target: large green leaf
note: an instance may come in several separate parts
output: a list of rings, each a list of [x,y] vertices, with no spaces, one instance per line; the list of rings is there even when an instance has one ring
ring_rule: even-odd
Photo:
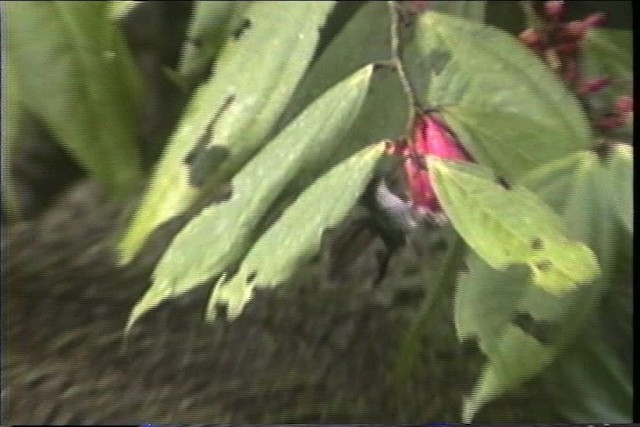
[[[428,105],[441,108],[448,122],[472,155],[507,178],[514,179],[531,169],[565,154],[587,147],[590,142],[590,132],[583,111],[575,98],[540,60],[514,38],[502,30],[439,13],[431,12],[420,17],[415,35],[418,50],[429,66],[428,72],[431,77],[425,96]]]
[[[223,45],[231,30],[236,29],[241,22],[243,13],[250,4],[245,1],[197,1],[189,27],[178,70],[181,75],[187,78],[193,78],[206,71],[207,67],[211,65],[217,53]]]
[[[136,125],[141,92],[139,71],[134,64],[119,28],[107,16],[108,2],[80,2],[51,1],[47,2],[7,2],[7,36],[9,55],[20,77],[20,92],[23,105],[42,119],[56,137],[87,170],[106,185],[115,195],[122,195],[131,190],[141,177],[140,158],[136,143]]]
[[[309,70],[296,90],[280,121],[280,127],[285,126],[289,122],[312,101],[332,86],[367,64],[390,59],[389,26],[388,8],[385,2],[368,2],[355,14],[340,33],[335,37]]]
[[[166,153],[160,161],[149,188],[120,246],[123,263],[127,262],[135,255],[151,232],[160,224],[186,210],[200,193],[200,185],[193,186],[190,177],[196,173],[207,181],[220,183],[229,179],[259,148],[289,100],[291,94],[306,70],[314,52],[318,39],[318,31],[333,6],[333,2],[255,2],[244,12],[242,28],[238,28],[238,37],[229,38],[216,62],[213,77],[196,91],[168,145]],[[185,162],[191,153],[196,154],[194,170]],[[223,154],[206,161],[209,150]]]
[[[567,225],[567,232],[572,239],[583,241],[593,248],[600,264],[602,275],[590,286],[583,286],[562,295],[553,295],[532,284],[525,269],[513,267],[504,271],[496,271],[474,254],[468,260],[469,272],[462,276],[457,290],[455,312],[456,327],[460,339],[476,338],[482,350],[489,358],[483,374],[463,408],[464,421],[469,422],[484,404],[514,389],[527,380],[541,373],[551,362],[556,361],[556,368],[564,371],[566,365],[562,360],[564,352],[585,329],[585,325],[594,315],[615,274],[614,267],[621,251],[631,251],[630,239],[625,237],[607,191],[607,176],[612,163],[590,151],[581,151],[544,166],[523,178],[523,184],[537,192],[548,205],[561,214]],[[514,320],[519,313],[529,315],[535,327],[527,331]]]
[[[260,220],[267,212],[287,184],[296,178],[299,173],[317,162],[324,162],[334,154],[360,111],[370,85],[374,67],[367,66],[331,89],[302,113],[286,128],[250,161],[232,181],[233,192],[230,200],[206,208],[185,227],[175,238],[154,271],[154,283],[134,309],[129,321],[129,326],[141,315],[164,300],[182,294],[223,271],[243,256],[255,240],[255,230]]]
[[[379,144],[364,149],[337,165],[321,177],[299,196],[284,212],[277,222],[263,234],[244,259],[237,274],[229,280],[223,276],[219,281],[211,296],[207,317],[214,320],[216,316],[216,305],[222,303],[227,304],[227,315],[231,318],[236,317],[251,298],[255,287],[272,287],[280,284],[289,279],[296,269],[318,252],[324,230],[335,226],[346,217],[370,181],[378,161],[383,152],[384,145]]]
[[[535,195],[522,186],[516,186],[508,189],[496,183],[495,179],[487,169],[470,163],[447,161],[431,156],[428,161],[438,196],[454,226],[469,246],[473,249],[494,268],[501,269],[511,264],[522,263],[529,265],[534,274],[535,283],[552,293],[559,294],[592,280],[598,274],[598,264],[591,250],[582,243],[573,242],[566,236],[566,228],[561,219]]]

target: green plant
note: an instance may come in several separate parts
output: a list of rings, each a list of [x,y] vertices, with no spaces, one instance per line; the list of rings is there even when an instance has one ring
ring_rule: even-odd
[[[414,325],[400,348],[396,373],[399,384],[413,374],[421,329],[434,327],[429,318],[447,286],[455,286],[455,321],[459,339],[475,339],[488,360],[476,385],[463,405],[462,420],[470,422],[484,404],[553,369],[562,374],[582,359],[570,349],[579,344],[599,369],[601,384],[615,384],[614,399],[595,415],[564,402],[564,415],[575,420],[614,415],[616,422],[630,418],[630,387],[615,356],[597,334],[587,328],[603,296],[610,292],[625,269],[633,233],[632,168],[633,147],[623,142],[629,138],[632,115],[630,33],[595,28],[599,14],[579,23],[562,24],[563,3],[549,1],[541,18],[531,6],[525,10],[533,27],[519,36],[530,49],[502,30],[484,25],[484,2],[371,2],[364,5],[321,47],[319,32],[336,6],[333,2],[197,2],[178,71],[169,73],[185,88],[196,88],[150,179],[147,190],[118,247],[124,264],[134,258],[155,228],[230,185],[230,197],[202,208],[174,238],[154,271],[153,284],[133,310],[127,328],[156,305],[214,279],[206,319],[215,320],[219,303],[226,305],[229,318],[239,315],[257,287],[273,287],[287,281],[302,262],[316,255],[323,232],[345,219],[383,163],[398,154],[407,172],[409,203],[425,216],[448,220],[458,235]],[[116,22],[141,2],[73,3],[53,1],[43,5],[27,2],[8,5],[9,58],[18,78],[18,102],[42,119],[81,164],[118,196],[131,192],[143,179],[135,137],[135,122],[141,96],[140,77]],[[553,324],[544,340],[516,320],[523,313],[535,323]],[[32,33],[44,30],[48,36],[33,44]],[[592,378],[570,385],[582,391]],[[468,271],[458,276],[458,268],[466,261]]]

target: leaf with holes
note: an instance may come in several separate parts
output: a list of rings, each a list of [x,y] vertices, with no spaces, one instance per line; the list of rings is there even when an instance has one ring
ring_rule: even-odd
[[[256,229],[260,220],[268,211],[285,187],[301,173],[317,162],[324,162],[335,153],[360,111],[374,74],[373,66],[367,66],[332,88],[302,113],[249,162],[232,180],[232,195],[230,200],[205,208],[201,213],[188,223],[174,239],[155,269],[153,285],[135,307],[131,315],[127,329],[142,314],[166,299],[178,296],[219,274],[243,256],[255,240]]]
[[[598,263],[590,249],[582,243],[574,242],[567,237],[564,222],[534,194],[521,186],[506,188],[499,184],[487,169],[471,163],[449,161],[429,156],[427,165],[433,176],[437,195],[453,225],[470,247],[474,250],[494,268],[501,269],[511,264],[525,263],[533,270],[535,283],[552,293],[559,294],[592,280],[598,275]]]
[[[616,274],[614,266],[623,251],[631,252],[630,239],[625,238],[615,211],[609,200],[606,177],[609,163],[592,151],[581,151],[541,167],[524,177],[523,183],[539,194],[544,201],[561,215],[567,225],[567,233],[572,239],[583,241],[593,249],[601,267],[602,275],[590,286],[583,286],[561,295],[553,295],[532,284],[525,268],[515,266],[503,271],[497,271],[475,254],[471,254],[468,261],[469,271],[461,276],[455,298],[455,323],[459,339],[477,338],[481,349],[489,358],[485,371],[463,408],[465,422],[469,422],[484,404],[513,390],[525,381],[534,377],[563,354],[585,330],[586,325],[593,317]],[[534,330],[523,330],[523,326],[515,323],[516,315],[526,313],[535,324],[549,325],[545,334],[539,337]]]
[[[222,303],[227,305],[229,318],[235,318],[252,296],[254,287],[272,287],[281,284],[289,278],[301,264],[307,261],[318,252],[323,233],[326,229],[337,226],[346,216],[355,204],[372,177],[375,168],[384,150],[384,145],[378,144],[362,150],[333,168],[307,188],[284,212],[277,222],[266,231],[248,253],[243,261],[237,274],[228,280],[223,276],[219,281],[210,299],[207,317],[212,320],[216,317],[216,305]]]
[[[187,31],[187,36],[178,69],[181,76],[189,80],[195,79],[207,71],[208,67],[213,63],[214,59],[227,38],[231,36],[231,31],[238,28],[242,21],[243,13],[250,4],[245,1],[199,1],[195,3],[193,15]]]
[[[9,58],[20,77],[20,95],[23,106],[42,120],[61,144],[94,176],[115,196],[123,196],[139,184],[142,174],[136,136],[137,119],[141,97],[141,80],[119,27],[107,15],[108,2],[80,2],[51,1],[43,3],[31,2],[7,2],[7,42]]]
[[[170,140],[164,156],[159,162],[149,188],[120,245],[122,262],[128,262],[137,253],[148,236],[158,225],[185,211],[201,193],[201,188],[212,191],[207,184],[221,184],[229,179],[260,149],[312,59],[318,40],[319,30],[333,6],[334,2],[254,2],[244,11],[242,21],[233,36],[227,40],[216,62],[216,72],[210,80],[198,88]]]
[[[516,39],[502,30],[439,13],[429,12],[420,17],[415,36],[418,53],[428,67],[423,73],[430,75],[425,97],[429,106],[438,107],[467,150],[478,160],[510,179],[516,179],[531,169],[563,155],[587,147],[590,143],[591,135],[586,118],[577,100],[545,65]]]

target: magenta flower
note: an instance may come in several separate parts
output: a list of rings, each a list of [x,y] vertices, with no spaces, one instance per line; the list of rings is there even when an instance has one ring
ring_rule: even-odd
[[[413,137],[410,143],[395,151],[404,156],[404,167],[409,189],[409,197],[413,208],[423,215],[431,215],[441,213],[442,209],[435,192],[430,174],[426,167],[425,156],[432,155],[447,159],[470,161],[471,157],[458,142],[446,126],[440,121],[431,115],[424,115],[415,121]]]

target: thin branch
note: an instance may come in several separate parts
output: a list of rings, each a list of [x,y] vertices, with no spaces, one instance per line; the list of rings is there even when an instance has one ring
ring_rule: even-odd
[[[410,136],[417,112],[423,110],[416,96],[416,92],[408,77],[405,65],[402,58],[402,47],[400,31],[400,23],[401,19],[399,10],[396,2],[391,0],[386,3],[388,3],[391,21],[390,30],[391,48],[392,60],[398,73],[399,78],[408,101],[409,115],[406,127],[406,134]]]

